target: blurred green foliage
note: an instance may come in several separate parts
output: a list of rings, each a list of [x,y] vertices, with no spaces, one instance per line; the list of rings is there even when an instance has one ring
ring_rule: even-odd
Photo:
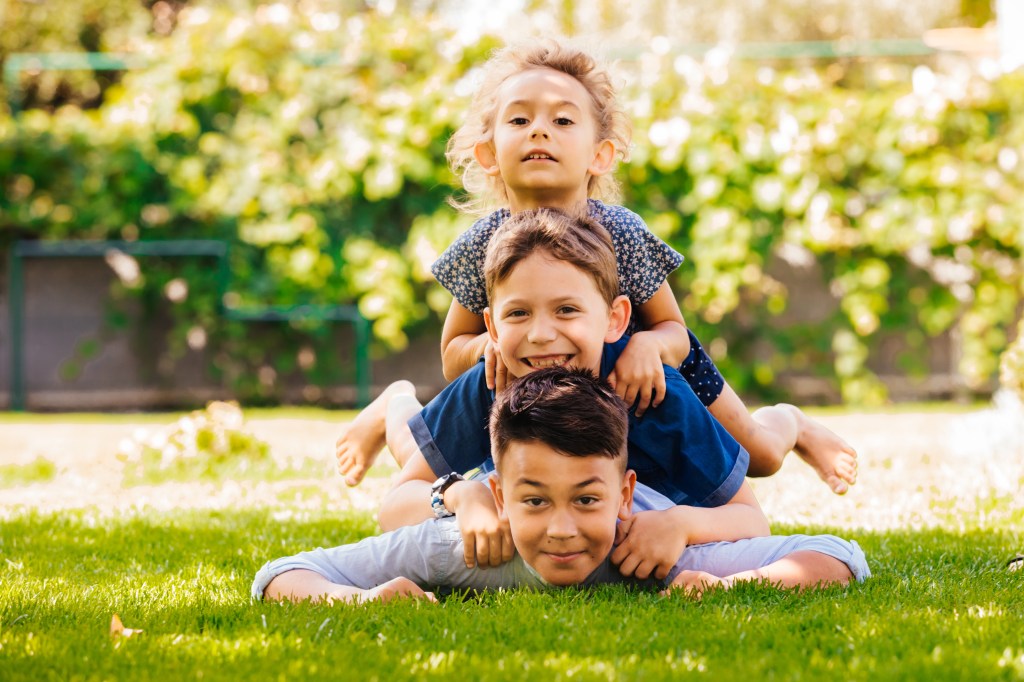
[[[789,371],[832,378],[850,403],[884,401],[886,391],[870,368],[883,343],[896,348],[908,373],[927,373],[927,340],[953,329],[961,340],[960,372],[970,388],[981,388],[993,378],[1021,297],[1024,169],[1024,78],[1019,74],[985,77],[966,69],[945,73],[899,64],[778,68],[730,60],[716,51],[699,61],[654,46],[621,67],[628,78],[622,96],[635,122],[632,162],[620,170],[628,206],[689,259],[672,280],[687,317],[737,390],[772,398],[777,379]],[[446,206],[454,181],[444,163],[445,142],[463,115],[473,84],[473,70],[499,42],[493,37],[467,38],[438,21],[429,9],[391,14],[370,9],[340,15],[311,2],[292,5],[175,8],[173,31],[153,31],[133,44],[150,66],[125,73],[96,109],[31,110],[0,121],[0,249],[16,238],[218,238],[232,242],[233,304],[356,303],[371,321],[380,353],[396,349],[442,317],[451,299],[430,278],[428,265],[470,221]],[[214,274],[197,265],[184,273],[148,263],[140,278],[122,280],[118,292],[173,311],[172,355],[208,345],[218,369],[243,397],[274,395],[277,374],[268,370],[268,356],[279,372],[302,371],[313,384],[332,378],[330,338],[324,333],[258,337],[216,315]],[[832,310],[792,320],[790,293],[779,274],[812,266],[837,303]]]

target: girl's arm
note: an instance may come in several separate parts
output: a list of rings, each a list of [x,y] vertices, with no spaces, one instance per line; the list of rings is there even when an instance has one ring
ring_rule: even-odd
[[[652,575],[660,579],[665,578],[688,546],[719,541],[730,541],[770,535],[769,524],[749,484],[744,482],[734,497],[723,506],[707,508],[680,505],[664,510],[639,512],[619,524],[616,537],[623,538],[612,554],[612,561],[618,565],[623,575],[635,575],[643,580]]]
[[[504,388],[506,375],[504,364],[496,354],[492,345],[483,320],[483,316],[473,313],[453,299],[444,324],[441,341],[442,369],[446,380],[452,381],[475,364],[482,355],[485,359],[487,388],[500,390]]]
[[[677,368],[689,354],[690,342],[683,316],[668,283],[664,281],[655,294],[637,308],[638,316],[644,330],[633,334],[616,363],[615,368],[608,380],[619,395],[630,405],[637,403],[637,416],[642,416],[648,407],[657,407],[663,399],[666,391],[663,364]]]
[[[690,343],[685,322],[677,301],[667,280],[651,298],[637,308],[638,315],[644,331],[634,334],[634,338],[642,333],[654,340],[661,362],[672,367],[678,367],[690,352]]]

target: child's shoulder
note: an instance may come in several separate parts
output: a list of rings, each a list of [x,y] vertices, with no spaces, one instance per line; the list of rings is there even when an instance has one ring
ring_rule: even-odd
[[[640,216],[624,206],[612,204],[606,204],[596,199],[589,199],[588,203],[590,216],[604,226],[614,236],[620,233],[629,233],[639,230],[648,231],[646,224]]]

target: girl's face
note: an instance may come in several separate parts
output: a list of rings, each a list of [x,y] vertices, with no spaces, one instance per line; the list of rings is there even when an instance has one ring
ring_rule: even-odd
[[[614,159],[614,145],[610,140],[597,140],[596,123],[589,94],[581,83],[567,74],[548,68],[537,68],[521,72],[505,80],[498,92],[498,104],[492,140],[478,143],[475,151],[477,160],[487,173],[501,178],[507,190],[511,210],[516,211],[540,207],[572,208],[587,200],[589,177],[608,172]]]

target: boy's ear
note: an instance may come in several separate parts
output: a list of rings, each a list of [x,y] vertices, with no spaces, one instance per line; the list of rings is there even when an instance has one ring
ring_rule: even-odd
[[[635,471],[630,469],[625,472],[622,485],[622,502],[619,509],[618,516],[619,520],[626,520],[632,516],[632,510],[633,494],[635,489],[636,479]]]
[[[474,146],[473,150],[475,159],[487,175],[492,176],[496,176],[500,175],[500,170],[498,165],[494,148],[491,141],[479,141]]]
[[[491,317],[490,308],[486,307],[483,312],[483,316],[486,328],[493,343],[497,344],[498,340],[498,336]]]
[[[588,169],[589,174],[593,176],[600,176],[606,174],[612,170],[615,159],[615,147],[613,141],[605,139],[598,143],[595,152],[594,158]]]
[[[499,476],[496,471],[488,476],[488,482],[494,498],[499,518],[503,519],[506,518],[503,493]]]
[[[629,323],[631,312],[631,304],[629,298],[623,295],[619,295],[613,300],[609,307],[609,319],[607,332],[603,342],[608,343],[612,343],[620,339],[627,329]]]

